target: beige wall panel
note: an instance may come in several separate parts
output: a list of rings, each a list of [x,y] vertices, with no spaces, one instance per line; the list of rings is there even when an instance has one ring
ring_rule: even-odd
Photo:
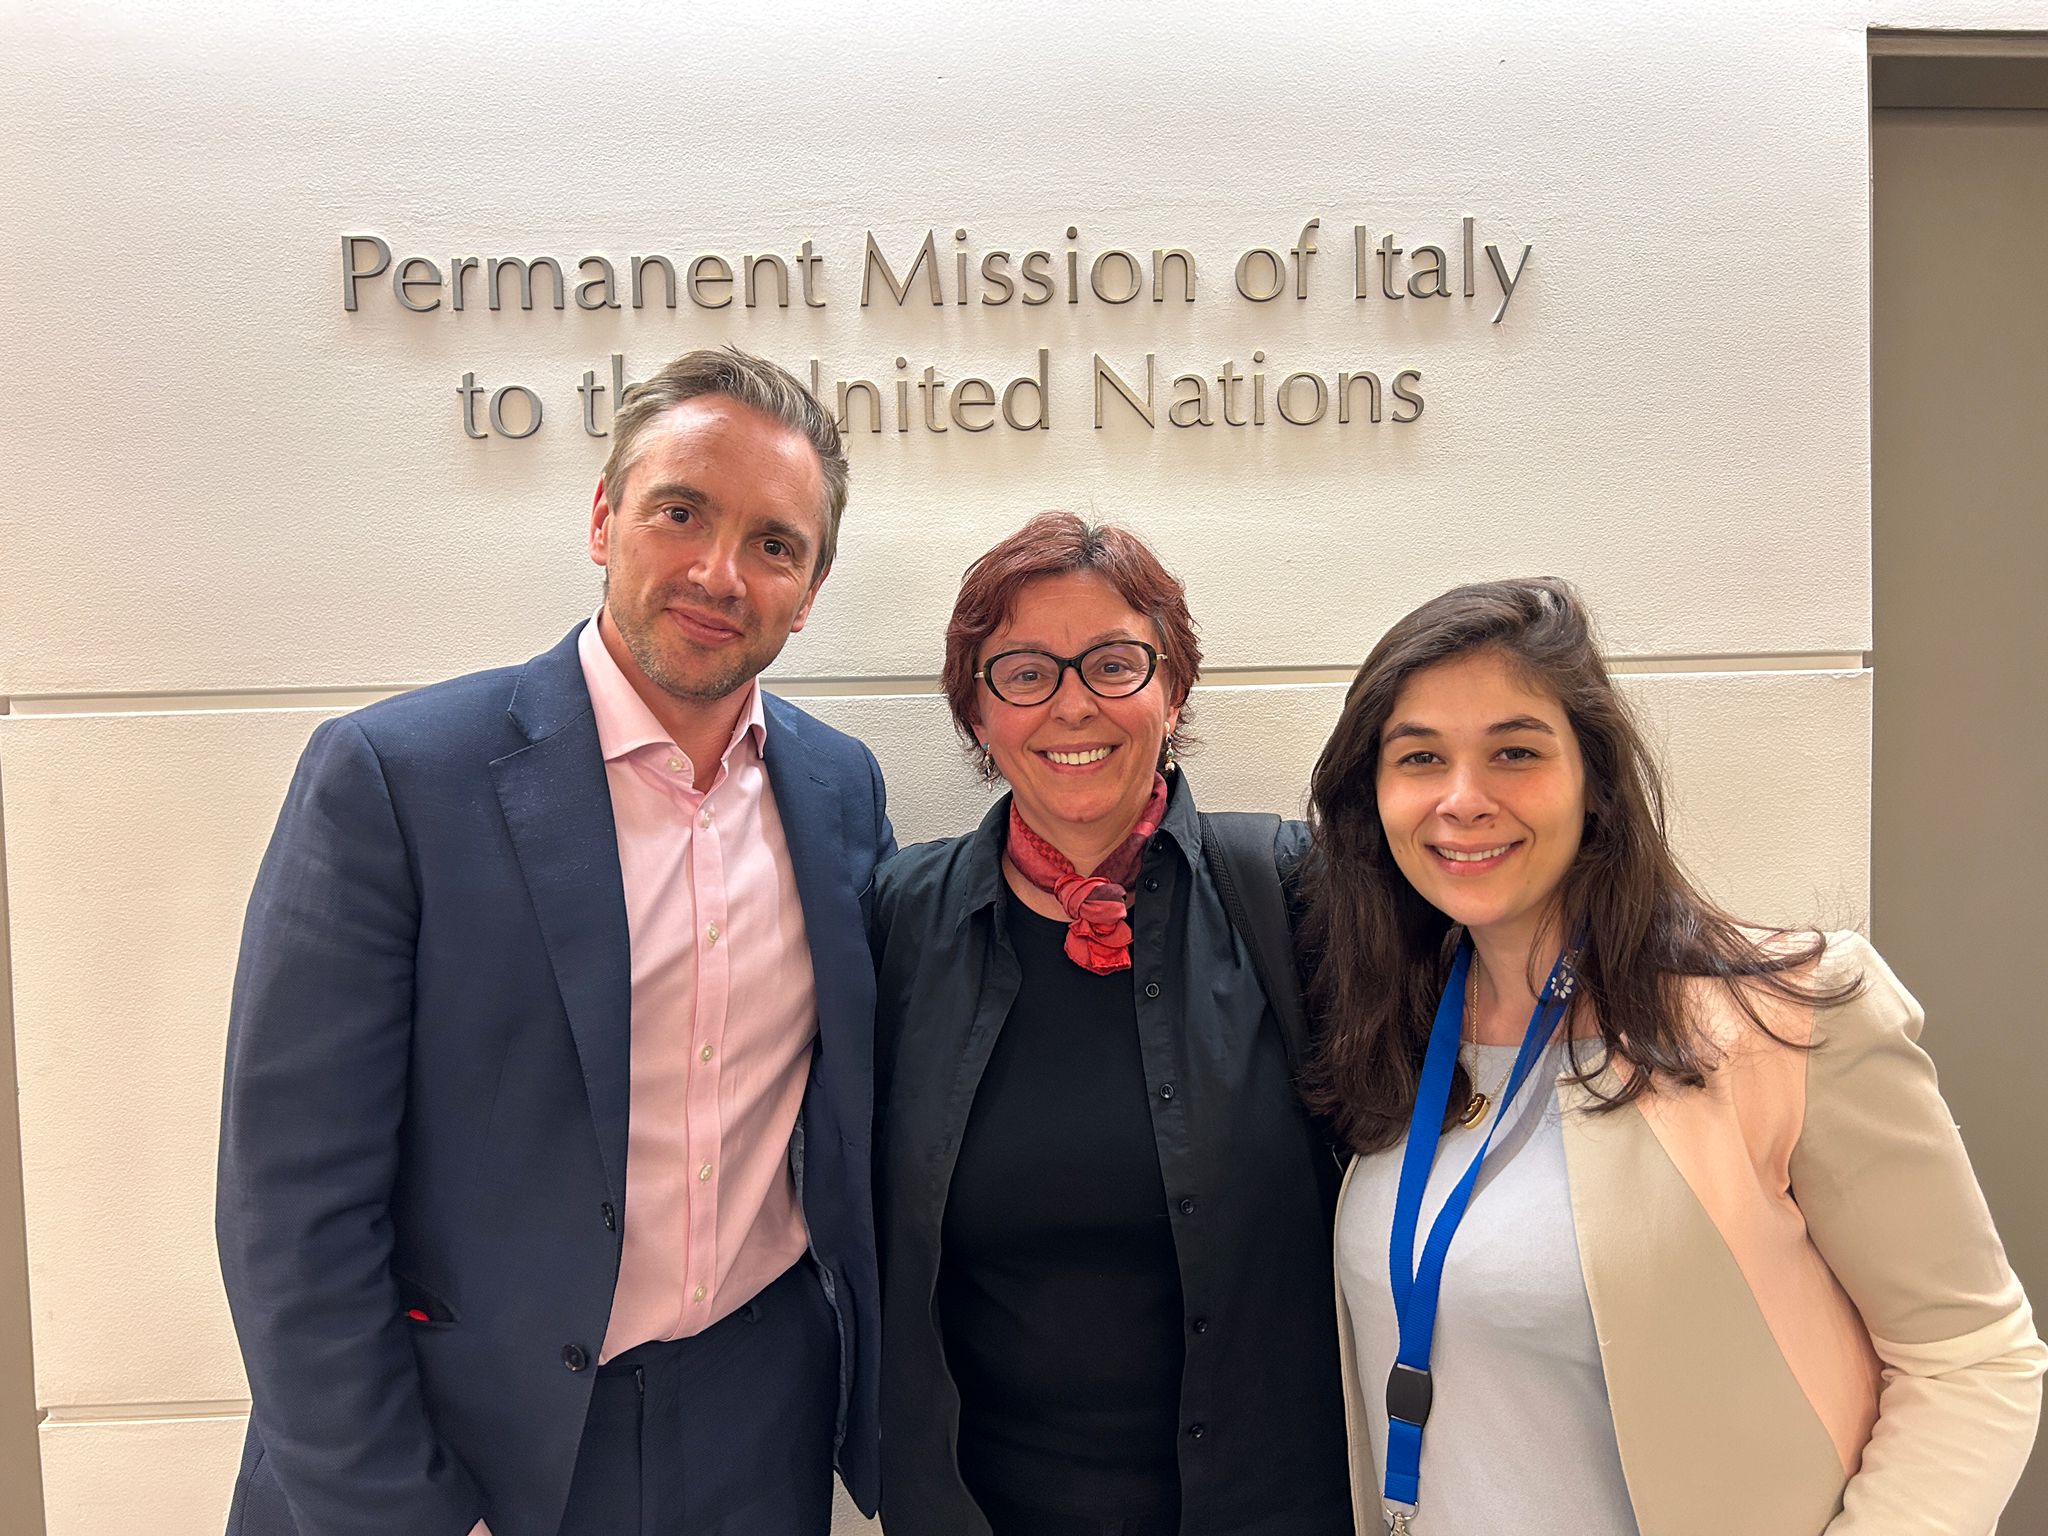
[[[804,676],[924,675],[944,602],[966,560],[1031,510],[1065,503],[1137,521],[1198,586],[1215,665],[1326,665],[1357,660],[1359,636],[1457,578],[1544,568],[1583,579],[1625,654],[1858,653],[1867,643],[1867,175],[1863,6],[1845,1],[1705,7],[1475,3],[1400,18],[1332,0],[1264,15],[1222,6],[961,11],[933,0],[874,10],[809,6],[765,37],[752,9],[702,9],[681,29],[624,0],[560,9],[449,0],[407,12],[165,3],[17,7],[0,64],[14,140],[0,182],[15,228],[0,265],[13,367],[0,371],[0,529],[7,564],[37,573],[0,610],[0,695],[411,684],[515,651],[539,614],[566,626],[596,592],[578,540],[603,444],[583,435],[574,381],[620,350],[632,376],[686,345],[730,340],[836,377],[895,378],[894,358],[1005,379],[1052,351],[1053,431],[858,433],[854,508],[828,602],[789,660]],[[402,255],[534,255],[745,254],[816,241],[823,308],[580,310],[402,312],[386,277],[342,310],[339,235],[378,232]],[[900,268],[928,230],[946,251],[1049,250],[1062,284],[1070,224],[1081,256],[1184,245],[1202,264],[1196,303],[1074,304],[858,308],[858,272],[870,229]],[[1123,408],[1094,430],[1088,365],[1098,350],[1129,374],[1157,353],[1162,407],[1176,373],[1419,368],[1427,408],[1416,423],[1147,429]],[[1353,225],[1448,251],[1453,298],[1351,298]],[[465,439],[454,389],[463,371],[541,391],[547,422],[530,441]],[[1308,219],[1323,220],[1306,298],[1251,304],[1231,284],[1238,252],[1292,248]],[[138,380],[81,453],[79,380]],[[1500,325],[1485,242],[1534,253]],[[1477,218],[1476,297],[1459,294],[1460,217]],[[51,486],[69,505],[108,509],[86,525],[48,513]]]
[[[293,763],[317,713],[250,713],[0,720],[0,788],[5,795],[26,1208],[39,1402],[46,1408],[235,1399],[246,1395],[211,1246],[213,1175],[227,1005],[243,905]]]
[[[285,711],[0,720],[0,761],[4,761],[27,1211],[40,1402],[54,1408],[237,1399],[246,1393],[220,1292],[211,1238],[212,1172],[228,989],[245,893],[298,749],[319,714]],[[1866,676],[1779,672],[1729,677],[1642,677],[1628,683],[1678,763],[1678,839],[1716,888],[1742,909],[1767,918],[1851,920],[1863,904],[1867,796],[1856,788],[1869,704]],[[1207,746],[1189,769],[1205,805],[1297,811],[1305,777],[1342,699],[1339,687],[1206,689],[1196,704]],[[896,824],[905,842],[971,826],[989,803],[958,756],[937,696],[808,700],[819,714],[870,739],[889,773]]]
[[[40,1434],[48,1536],[219,1536],[224,1529],[246,1426],[245,1418],[220,1416],[109,1422],[45,1423]]]
[[[1868,670],[1829,673],[1639,676],[1626,681],[1669,773],[1669,815],[1674,844],[1694,877],[1708,893],[1744,918],[1767,923],[1862,929],[1868,915],[1870,808],[1868,758],[1872,692]]]
[[[844,1488],[835,1481],[834,1489],[835,1497],[831,1529],[834,1536],[873,1536],[880,1531],[879,1523],[865,1519],[847,1497]]]

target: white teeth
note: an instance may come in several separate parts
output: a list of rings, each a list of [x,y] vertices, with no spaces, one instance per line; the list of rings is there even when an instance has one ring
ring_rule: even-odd
[[[1082,766],[1103,760],[1109,755],[1112,749],[1107,746],[1080,752],[1068,752],[1050,751],[1043,754],[1052,762],[1068,766]]]
[[[1434,850],[1438,855],[1452,862],[1480,862],[1497,857],[1507,852],[1514,844],[1508,844],[1488,850],[1472,852],[1460,852],[1446,848],[1439,847]]]

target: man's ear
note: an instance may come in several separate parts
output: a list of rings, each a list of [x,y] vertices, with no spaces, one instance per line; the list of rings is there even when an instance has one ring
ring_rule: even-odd
[[[790,627],[792,633],[800,631],[806,623],[817,595],[830,571],[829,566],[820,572],[812,584],[793,620]]]
[[[589,552],[594,563],[600,566],[608,566],[609,546],[609,523],[612,512],[604,479],[600,477],[594,495],[588,537]]]

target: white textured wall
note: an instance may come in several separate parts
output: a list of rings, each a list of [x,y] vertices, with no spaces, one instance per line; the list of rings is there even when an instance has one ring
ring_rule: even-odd
[[[894,356],[1005,377],[1052,351],[1054,431],[859,435],[840,566],[778,674],[880,753],[906,837],[958,831],[981,809],[929,687],[944,608],[963,563],[1032,510],[1066,504],[1134,522],[1188,578],[1218,684],[1198,699],[1209,750],[1191,768],[1207,804],[1292,808],[1351,667],[1392,617],[1455,580],[1545,569],[1583,582],[1674,758],[1681,842],[1716,890],[1758,916],[1855,921],[1866,897],[1868,788],[1867,164],[1863,4],[1582,4],[1184,12],[1106,21],[1055,5],[990,17],[940,5],[733,12],[636,6],[331,8],[13,4],[0,19],[0,100],[7,104],[0,349],[0,760],[39,1399],[52,1536],[198,1536],[223,1516],[245,1394],[210,1248],[211,1163],[227,988],[241,903],[297,748],[319,714],[387,688],[527,656],[595,603],[581,532],[601,445],[579,431],[572,381],[619,349],[638,373],[685,346],[728,339],[792,363],[888,380]],[[421,254],[727,254],[817,242],[827,308],[402,314],[380,282],[352,315],[338,304],[338,235],[351,230]],[[1063,249],[1070,222],[1082,248],[1187,246],[1203,265],[1198,303],[860,311],[853,303],[865,230],[905,252],[927,228],[971,230],[972,248]],[[1428,409],[1410,426],[1089,427],[1087,359],[1208,369],[1260,347],[1274,369],[1420,368]],[[1503,324],[1485,271],[1470,303],[1349,299],[1349,225],[1453,245],[1468,213],[1486,239],[1536,248]],[[549,422],[528,442],[464,440],[451,391],[462,370],[542,389]],[[1238,249],[1287,245],[1310,217],[1324,223],[1310,299],[1254,306],[1226,294]],[[1913,4],[1898,24],[2048,25],[2036,6]]]

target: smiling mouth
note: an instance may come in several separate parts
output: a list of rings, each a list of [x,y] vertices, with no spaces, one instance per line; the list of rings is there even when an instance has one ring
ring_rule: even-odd
[[[1107,746],[1072,750],[1043,750],[1038,754],[1049,761],[1062,766],[1073,767],[1088,766],[1107,759],[1115,749]]]
[[[668,611],[675,617],[686,632],[707,640],[731,639],[740,637],[743,632],[739,627],[717,619],[698,614],[687,609],[673,608]]]
[[[1518,840],[1489,848],[1472,850],[1458,850],[1439,845],[1430,845],[1430,851],[1440,860],[1454,867],[1465,869],[1475,869],[1496,864],[1521,845]]]

